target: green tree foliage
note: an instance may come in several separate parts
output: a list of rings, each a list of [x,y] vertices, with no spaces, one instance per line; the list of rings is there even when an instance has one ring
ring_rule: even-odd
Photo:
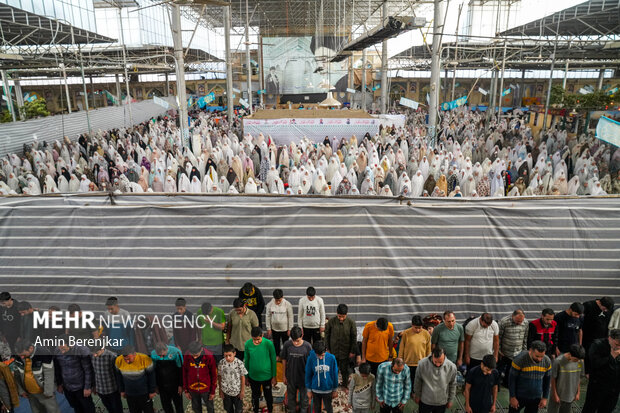
[[[45,117],[51,115],[47,108],[45,99],[39,98],[31,102],[24,102],[24,106],[19,109],[18,119],[22,120],[26,120],[41,117]],[[0,123],[12,122],[12,117],[9,111],[5,109],[0,116]]]
[[[588,94],[568,94],[564,88],[560,85],[553,85],[551,90],[550,105],[558,105],[569,110],[602,110],[612,102],[612,97],[602,90],[598,90]]]
[[[40,117],[45,117],[51,115],[47,108],[45,99],[39,98],[31,102],[25,102],[23,107],[21,108],[20,113],[22,119],[30,119]]]

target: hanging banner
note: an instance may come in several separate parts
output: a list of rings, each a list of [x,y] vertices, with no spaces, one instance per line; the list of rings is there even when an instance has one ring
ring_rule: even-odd
[[[479,86],[478,90],[480,93],[486,96],[488,93],[489,92],[484,89],[480,87]]]
[[[242,98],[241,99],[240,97],[239,102],[243,107],[248,108],[249,108],[249,104],[247,100]]]
[[[601,116],[598,122],[596,130],[596,138],[612,144],[618,147],[620,146],[620,123],[612,119],[608,118],[604,116]]]
[[[170,106],[168,102],[156,96],[153,96],[153,102],[158,105],[164,107],[165,109],[169,109]]]
[[[198,99],[197,104],[201,109],[204,109],[207,105],[215,100],[215,97],[214,92],[210,92],[210,93]]]
[[[292,118],[266,119],[258,119],[244,118],[244,125],[253,125],[251,126],[262,125],[272,126],[285,125],[313,126],[326,125],[335,125],[339,126],[354,125],[379,125],[381,120],[373,118]],[[401,119],[401,115],[398,115],[394,118],[386,118],[389,124],[397,123]],[[404,119],[402,123],[404,126]]]
[[[118,103],[118,99],[115,95],[111,94],[108,90],[103,90],[104,94],[107,98],[108,99],[115,105],[119,104]]]
[[[356,93],[356,90],[355,89],[347,88],[346,91],[350,93],[354,93],[352,94]]]
[[[416,110],[418,109],[419,103],[411,99],[405,98],[406,97],[401,97],[399,103],[399,104],[413,109]]]
[[[450,102],[445,102],[441,104],[441,109],[445,111],[455,109],[467,103],[467,96],[464,96]]]
[[[609,91],[606,92],[607,95],[613,95],[617,92],[619,88],[618,87],[614,87],[614,88],[609,90]]]
[[[507,88],[509,89],[505,89],[502,93],[502,96],[505,96],[511,93],[512,89],[511,91],[511,88]]]
[[[266,90],[264,89],[260,89],[262,90],[258,90],[257,93],[258,95],[265,94],[266,92]]]

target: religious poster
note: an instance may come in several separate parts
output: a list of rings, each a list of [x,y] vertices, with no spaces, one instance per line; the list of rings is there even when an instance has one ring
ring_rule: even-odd
[[[327,92],[329,86],[334,86],[337,92],[346,92],[348,80],[348,59],[338,62],[330,62],[331,58],[348,42],[345,37],[324,36],[324,37],[308,36],[300,37],[276,37],[264,38],[263,55],[263,68],[265,75],[265,89],[267,95],[320,93]]]

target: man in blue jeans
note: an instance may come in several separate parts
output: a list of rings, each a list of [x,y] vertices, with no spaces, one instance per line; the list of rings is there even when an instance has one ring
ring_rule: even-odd
[[[321,403],[327,413],[333,413],[332,400],[337,396],[338,380],[338,371],[337,362],[335,356],[327,352],[324,341],[320,340],[314,342],[312,350],[307,358],[305,372],[305,384],[308,394],[308,399],[312,399],[313,413],[321,413]]]

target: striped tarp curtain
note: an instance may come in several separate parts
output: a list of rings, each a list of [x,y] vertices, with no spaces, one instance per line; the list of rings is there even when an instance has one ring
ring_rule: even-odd
[[[408,327],[412,315],[454,310],[459,320],[488,310],[497,319],[523,307],[529,319],[536,317],[545,306],[561,311],[574,301],[585,301],[605,295],[620,298],[620,201],[619,197],[587,198],[473,200],[254,196],[75,195],[64,196],[0,198],[0,285],[19,300],[25,299],[40,309],[55,303],[65,310],[69,303],[78,303],[86,310],[103,311],[106,297],[117,296],[121,306],[133,313],[172,313],[176,297],[184,297],[193,311],[205,300],[228,311],[241,286],[248,281],[260,287],[267,303],[274,288],[280,288],[295,307],[307,287],[313,285],[325,302],[327,315],[333,316],[338,303],[346,303],[358,325],[385,315],[399,330]]]

